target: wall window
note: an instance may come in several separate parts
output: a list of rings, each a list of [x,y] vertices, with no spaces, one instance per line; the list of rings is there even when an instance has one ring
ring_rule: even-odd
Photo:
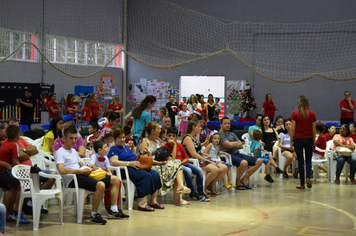
[[[6,30],[0,29],[0,58],[3,58],[7,56],[11,53],[17,48],[24,42],[32,42],[33,44],[37,44],[36,40],[38,37],[34,34]],[[32,61],[36,62],[38,61],[38,57],[35,48],[31,45],[25,44],[16,53],[9,58],[9,60]]]
[[[111,59],[121,48],[121,46],[107,43],[86,41],[85,40],[68,38],[46,35],[46,57],[53,63],[79,64],[81,65],[104,66],[110,58]],[[107,66],[114,67],[121,67],[122,54],[121,53]]]

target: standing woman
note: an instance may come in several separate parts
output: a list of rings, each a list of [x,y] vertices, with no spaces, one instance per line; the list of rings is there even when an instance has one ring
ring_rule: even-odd
[[[214,98],[212,94],[209,94],[208,96],[208,100],[206,104],[205,105],[206,109],[207,117],[209,121],[217,121],[217,120],[214,116],[214,111],[219,112],[217,108],[215,106]]]
[[[206,104],[204,100],[204,98],[205,98],[203,94],[200,94],[198,101],[201,105],[202,116],[205,117],[206,117],[206,108],[205,104]]]
[[[122,104],[121,105],[120,100],[118,96],[114,96],[112,99],[112,103],[108,105],[109,112],[112,111],[118,113],[120,117],[121,112],[122,113],[124,113],[124,110]]]
[[[270,93],[267,93],[265,97],[265,102],[263,103],[263,107],[260,113],[266,115],[273,121],[275,113],[275,110],[279,110],[274,106],[273,100],[272,102],[272,97]]]
[[[304,159],[303,150],[305,154],[306,170],[306,179],[307,187],[309,188],[313,187],[310,179],[311,177],[311,165],[312,155],[314,147],[314,143],[316,136],[316,116],[314,112],[310,110],[310,107],[308,99],[305,95],[301,95],[298,99],[297,104],[297,109],[293,112],[291,117],[292,125],[290,137],[290,141],[293,145],[298,158],[298,162],[300,177],[300,186],[296,186],[297,189],[305,189],[304,182],[305,184],[304,163]]]
[[[74,117],[76,117],[75,113],[78,111],[78,108],[76,103],[74,102],[75,98],[73,94],[68,94],[66,100],[65,106],[66,114],[69,114],[73,116]]]
[[[97,95],[95,93],[91,93],[93,94],[90,94],[89,99],[90,100],[89,103],[91,115],[90,118],[90,123],[94,122],[96,123],[98,122],[99,112],[99,103],[97,101]]]
[[[171,127],[175,127],[175,118],[178,113],[178,103],[176,102],[173,94],[170,94],[169,97],[169,101],[166,105],[167,111],[168,109],[168,114],[171,119]]]
[[[191,114],[193,114],[193,112],[197,107],[197,98],[193,93],[188,100],[188,102],[187,106],[188,110],[190,113]]]
[[[60,112],[61,112],[61,108],[60,108],[58,103],[56,101],[56,93],[51,93],[49,97],[50,97],[50,101],[48,103],[49,122],[50,124],[54,117],[58,117]]]
[[[139,106],[130,111],[130,113],[125,116],[125,121],[127,117],[133,116],[133,141],[135,145],[136,147],[138,143],[138,141],[143,130],[147,123],[151,122],[151,116],[149,112],[149,110],[153,108],[156,102],[156,98],[152,95],[148,95],[142,101]]]

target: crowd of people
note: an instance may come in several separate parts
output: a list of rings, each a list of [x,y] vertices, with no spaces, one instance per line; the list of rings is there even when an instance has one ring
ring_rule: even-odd
[[[73,95],[68,94],[65,106],[66,115],[59,117],[61,110],[55,101],[56,95],[51,93],[51,104],[49,108],[50,126],[43,138],[43,151],[54,157],[58,173],[47,170],[40,170],[46,173],[66,175],[75,173],[79,187],[94,192],[90,222],[103,225],[107,222],[98,212],[99,203],[103,197],[109,219],[128,219],[129,217],[119,207],[121,182],[109,168],[113,166],[126,166],[131,180],[135,185],[138,199],[138,211],[152,212],[158,209],[162,211],[166,207],[160,203],[158,196],[163,196],[172,190],[175,205],[192,205],[191,201],[209,202],[211,197],[219,195],[216,185],[222,178],[222,186],[228,190],[250,190],[249,177],[264,164],[266,169],[265,181],[273,183],[270,166],[275,167],[276,173],[283,174],[283,178],[289,178],[287,170],[295,157],[298,161],[298,167],[292,175],[301,177],[297,189],[311,188],[311,159],[323,159],[327,142],[333,140],[333,152],[337,163],[335,184],[340,184],[340,174],[346,161],[350,164],[350,179],[352,184],[356,184],[354,177],[356,170],[356,157],[351,153],[355,150],[356,132],[356,124],[342,124],[337,135],[335,126],[330,126],[324,135],[325,125],[317,122],[316,115],[310,108],[308,98],[302,94],[298,99],[296,109],[288,119],[278,116],[274,119],[275,109],[271,94],[267,94],[261,113],[256,116],[256,124],[248,128],[250,139],[250,154],[241,152],[244,143],[231,130],[231,120],[226,117],[219,119],[221,105],[218,99],[209,94],[206,103],[202,94],[192,95],[178,104],[172,94],[166,106],[159,109],[160,120],[152,121],[150,111],[156,103],[156,98],[151,95],[147,96],[125,116],[124,120],[133,119],[133,126],[122,126],[119,122],[120,114],[125,111],[115,96],[104,117],[99,118],[99,108],[96,95],[92,94],[84,102],[83,119],[89,127],[90,137],[82,137],[77,129],[75,114],[78,110]],[[32,165],[30,157],[38,153],[37,147],[33,146],[20,137],[19,121],[11,119],[7,122],[0,123],[0,187],[8,189],[4,202],[7,213],[7,219],[21,219],[20,223],[30,223],[23,214],[17,215],[20,206],[25,214],[32,214],[32,210],[27,203],[19,206],[20,183],[11,173],[12,167],[19,164]],[[353,121],[354,103],[350,98],[350,92],[346,91],[344,99],[341,103],[342,121]],[[152,157],[152,166],[149,170],[141,169],[141,164],[136,155],[148,155]],[[90,177],[91,172],[99,167],[106,172],[105,177],[98,180]],[[41,189],[50,189],[54,183],[54,179],[40,178]],[[221,130],[209,130],[206,126],[206,121],[220,121]],[[278,166],[278,148],[281,148],[281,154],[286,160],[282,170]],[[85,167],[82,158],[87,157],[87,149],[91,150],[89,165]],[[65,186],[74,187],[73,179],[64,177]],[[231,166],[237,167],[236,179],[232,179]],[[165,153],[165,159],[161,159],[161,152]],[[306,165],[306,176],[304,172],[304,161]],[[175,123],[177,117],[179,128]],[[327,171],[320,165],[321,170]],[[45,208],[42,213],[48,212]]]

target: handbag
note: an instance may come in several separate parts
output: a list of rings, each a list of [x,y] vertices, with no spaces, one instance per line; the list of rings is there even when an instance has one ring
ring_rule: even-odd
[[[338,146],[336,149],[336,153],[337,152],[339,156],[350,157],[352,156],[353,152],[352,150],[346,147],[342,147]]]
[[[97,180],[101,180],[105,179],[107,172],[102,169],[99,166],[96,170],[91,172],[89,176],[89,177],[93,178]]]
[[[153,161],[153,158],[151,156],[147,155],[141,155],[137,156],[137,157],[136,161],[140,162],[140,168],[138,169],[145,170],[151,170]]]

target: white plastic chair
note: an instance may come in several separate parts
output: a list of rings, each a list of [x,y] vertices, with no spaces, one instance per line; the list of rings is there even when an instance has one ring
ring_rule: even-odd
[[[34,140],[26,136],[21,136],[21,138],[22,138],[26,141],[31,145],[33,145],[34,141]]]
[[[286,157],[282,155],[282,151],[280,150],[282,150],[279,146],[279,142],[278,140],[275,144],[276,149],[277,147],[278,153],[278,166],[282,171],[284,168],[284,166],[286,161]],[[292,168],[292,174],[293,172],[293,171],[296,167],[296,157],[293,157]],[[279,174],[279,178],[283,178],[283,174]]]
[[[319,173],[319,171],[318,166],[322,164],[327,162],[327,158],[326,155],[327,149],[324,150],[317,147],[315,147],[316,150],[320,152],[324,153],[324,155],[326,159],[314,160],[312,158],[312,169],[314,170],[313,179],[315,182],[317,177],[317,176]]]
[[[128,206],[128,210],[132,210],[133,209],[133,205],[135,192],[135,186],[133,182],[130,179],[127,167],[125,166],[111,166],[110,169],[111,170],[116,172],[116,175],[122,183],[121,188],[122,191],[124,187],[123,185],[125,182],[126,186],[126,191],[125,189],[127,200]],[[124,170],[126,179],[123,179],[121,175],[121,170]],[[120,201],[121,209],[122,207],[122,198],[120,195],[121,200]]]
[[[8,189],[2,188],[0,188],[0,202],[3,202],[6,196],[6,191],[7,193]]]
[[[37,174],[31,174],[30,171],[31,167],[26,165],[17,165],[12,168],[12,174],[15,178],[19,180],[21,184],[21,192],[19,204],[18,215],[19,216],[21,215],[23,202],[25,198],[32,198],[33,218],[33,230],[38,230],[39,225],[39,221],[42,203],[46,200],[52,198],[58,198],[60,201],[60,223],[63,224],[63,202],[61,184],[61,179],[59,175],[54,175],[46,174],[41,172]],[[39,175],[49,178],[56,178],[56,188],[48,190],[40,190],[39,185]],[[18,216],[16,225],[18,228],[20,218]]]

